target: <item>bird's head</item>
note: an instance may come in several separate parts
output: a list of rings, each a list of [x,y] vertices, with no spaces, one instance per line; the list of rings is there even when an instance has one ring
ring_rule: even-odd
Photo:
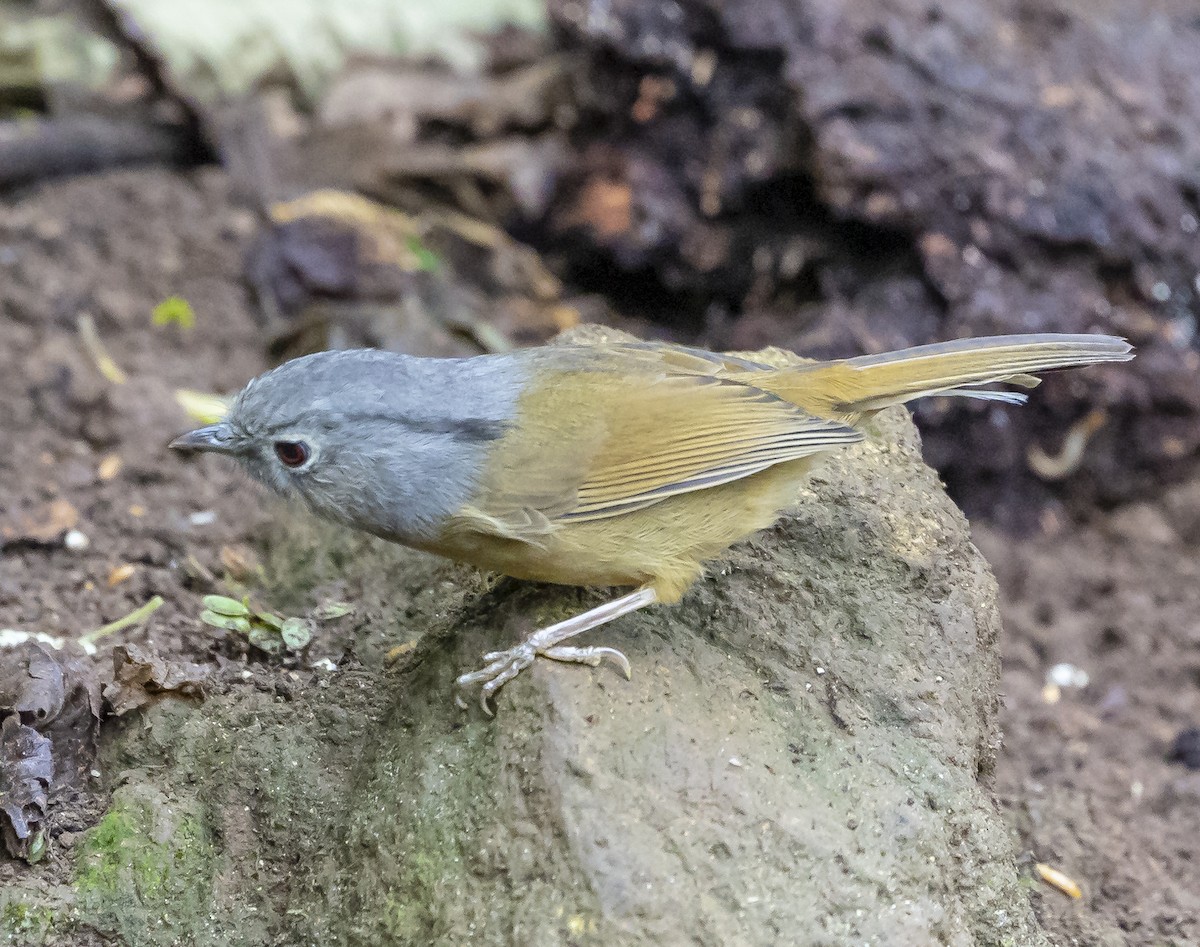
[[[319,516],[402,541],[418,542],[436,533],[445,518],[465,504],[484,464],[486,447],[503,432],[513,398],[512,385],[488,383],[488,374],[458,360],[421,359],[368,349],[319,353],[290,361],[250,382],[237,397],[225,419],[176,438],[170,445],[175,450],[213,452],[235,458],[253,477],[280,494],[302,498]]]

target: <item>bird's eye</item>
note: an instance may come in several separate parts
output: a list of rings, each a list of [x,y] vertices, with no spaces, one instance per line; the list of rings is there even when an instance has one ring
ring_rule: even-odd
[[[310,459],[310,451],[308,445],[303,442],[280,441],[275,443],[274,448],[278,458],[286,467],[297,468],[302,466]]]

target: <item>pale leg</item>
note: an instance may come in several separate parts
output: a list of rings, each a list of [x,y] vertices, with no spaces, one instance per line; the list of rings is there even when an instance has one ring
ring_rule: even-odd
[[[492,715],[489,700],[500,688],[532,664],[538,655],[559,661],[580,663],[596,667],[607,657],[618,666],[628,679],[631,675],[629,660],[619,651],[609,647],[577,647],[560,644],[569,639],[624,615],[655,603],[659,599],[653,587],[644,587],[625,596],[538,631],[511,649],[485,654],[483,660],[489,663],[481,670],[460,676],[455,683],[460,689],[482,683],[480,701],[485,713]],[[455,700],[461,708],[467,706],[458,695]]]

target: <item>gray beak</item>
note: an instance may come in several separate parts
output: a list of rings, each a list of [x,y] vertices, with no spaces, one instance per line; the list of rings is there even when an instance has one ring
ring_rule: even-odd
[[[194,430],[175,439],[168,445],[172,449],[186,451],[202,451],[232,454],[236,452],[237,439],[234,433],[226,423],[222,422]]]

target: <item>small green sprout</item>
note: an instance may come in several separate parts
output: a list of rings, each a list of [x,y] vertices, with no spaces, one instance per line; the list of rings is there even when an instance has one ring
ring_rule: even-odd
[[[251,614],[248,598],[244,600],[240,600],[218,595],[209,595],[204,597],[203,602],[206,609],[221,616],[248,618]]]
[[[248,595],[241,600],[219,595],[208,595],[203,598],[204,609],[199,617],[205,624],[245,635],[250,645],[268,654],[276,654],[285,649],[291,651],[303,650],[312,640],[312,623],[305,619],[293,617],[284,619],[272,613],[252,609]]]
[[[181,296],[173,295],[159,302],[152,310],[152,323],[157,326],[178,325],[181,329],[188,330],[192,329],[195,323],[195,313],[189,302]]]
[[[293,617],[286,620],[279,632],[285,645],[292,650],[298,650],[303,648],[311,641],[312,633],[309,622],[300,618]]]
[[[436,272],[442,265],[442,259],[432,250],[416,235],[411,235],[406,242],[407,248],[412,254],[418,271],[425,272]]]

